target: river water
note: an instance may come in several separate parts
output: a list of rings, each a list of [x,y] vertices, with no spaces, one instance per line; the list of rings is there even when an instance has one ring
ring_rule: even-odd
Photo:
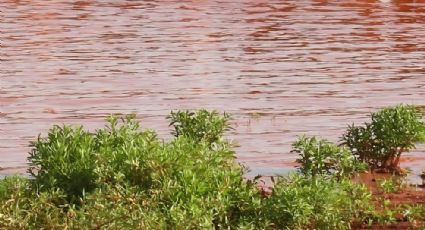
[[[296,156],[289,153],[291,144],[299,134],[319,135],[336,142],[348,124],[365,122],[368,114],[383,106],[405,103],[425,105],[425,1],[346,0],[342,1],[310,0],[278,0],[262,1],[236,0],[158,1],[88,0],[84,1],[64,0],[1,0],[0,5],[1,12],[0,139],[0,167],[13,171],[25,170],[29,141],[35,139],[39,133],[45,134],[52,124],[71,123],[83,124],[91,129],[104,126],[103,118],[110,113],[137,113],[144,127],[157,129],[161,137],[168,138],[169,128],[165,117],[171,110],[205,108],[233,113],[235,130],[228,135],[241,145],[237,150],[238,160],[252,169],[251,173],[274,174],[290,168]],[[418,170],[424,165],[425,146],[420,146],[404,164]]]

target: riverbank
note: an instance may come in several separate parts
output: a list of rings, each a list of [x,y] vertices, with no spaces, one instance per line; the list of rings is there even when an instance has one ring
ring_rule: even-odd
[[[383,183],[392,179],[393,179],[391,174],[374,173],[364,173],[357,176],[353,179],[356,183],[360,183],[366,185],[371,192],[373,203],[378,213],[380,213],[382,219],[387,219],[389,223],[376,223],[369,225],[362,223],[352,223],[352,229],[423,229],[425,226],[425,219],[423,218],[425,214],[425,188],[420,184],[411,184],[407,181],[403,181],[407,184],[393,184],[391,187],[383,188]],[[403,180],[405,178],[399,178]]]
[[[260,175],[250,178],[247,168],[236,160],[235,144],[224,137],[224,132],[231,129],[229,115],[207,110],[171,112],[167,118],[172,129],[170,141],[161,139],[154,130],[142,129],[134,114],[120,117],[110,115],[104,128],[93,131],[74,125],[53,126],[46,135],[32,142],[28,160],[28,176],[7,176],[0,181],[0,228],[7,229],[37,228],[58,229],[68,228],[73,229],[131,229],[135,228],[154,229],[328,229],[373,228],[384,229],[394,226],[424,227],[425,216],[424,195],[422,190],[411,190],[405,176],[382,174],[364,174],[369,170],[403,172],[398,165],[400,154],[415,147],[415,142],[425,142],[425,125],[419,118],[416,107],[407,105],[384,108],[372,115],[372,122],[363,129],[349,125],[340,145],[316,136],[301,136],[293,143],[291,152],[296,158],[295,170],[285,175],[267,177],[269,181]],[[375,135],[358,138],[359,132],[350,132],[357,129],[363,132],[372,131]],[[398,145],[408,146],[397,153]],[[410,157],[403,162],[411,161]]]

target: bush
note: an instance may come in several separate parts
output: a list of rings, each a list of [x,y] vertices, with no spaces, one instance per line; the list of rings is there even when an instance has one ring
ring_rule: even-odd
[[[300,174],[277,178],[270,195],[265,195],[256,188],[255,182],[243,178],[244,168],[237,164],[231,144],[223,138],[224,131],[228,129],[229,116],[203,110],[196,112],[174,112],[170,116],[175,138],[169,141],[160,140],[153,130],[142,130],[134,115],[121,118],[110,117],[105,128],[90,132],[79,126],[54,126],[45,138],[40,137],[35,141],[29,157],[31,178],[9,177],[0,181],[0,229],[349,229],[352,222],[373,221],[378,218],[371,207],[370,194],[364,186],[352,184],[347,177],[363,167],[345,147],[337,146],[323,139],[302,137],[293,145],[294,151],[300,154]]]
[[[423,115],[415,106],[402,104],[394,107],[387,107],[370,115],[371,119],[371,123],[365,123],[364,126],[356,126],[352,125],[348,127],[347,131],[342,135],[342,144],[348,146],[352,152],[356,155],[358,159],[368,163],[373,169],[377,168],[391,170],[398,170],[399,164],[401,154],[415,148],[415,144],[419,142],[425,142],[425,123],[421,119]]]
[[[268,219],[272,224],[273,229],[350,229],[350,225],[354,220],[362,222],[365,217],[372,213],[373,209],[370,204],[371,194],[364,185],[357,185],[347,180],[338,181],[331,177],[325,176],[308,177],[297,175],[280,178],[274,185],[271,196],[265,202],[264,208]]]
[[[28,181],[26,178],[19,176],[8,176],[1,180],[0,181],[0,201],[6,201],[12,198],[13,197],[23,197],[28,189]]]
[[[77,199],[82,196],[84,192],[89,192],[105,183],[128,183],[148,188],[152,182],[150,176],[150,168],[146,165],[155,149],[160,147],[155,132],[149,130],[145,131],[139,130],[139,123],[134,120],[134,115],[128,115],[119,122],[119,118],[112,116],[107,119],[109,123],[106,128],[97,130],[93,133],[83,130],[81,126],[55,126],[50,130],[46,138],[39,137],[37,141],[32,143],[32,149],[28,158],[30,165],[29,172],[34,179],[33,184],[41,191],[59,188],[71,199]]]
[[[94,134],[95,138],[95,153],[96,165],[95,172],[98,185],[115,183],[122,184],[126,183],[132,185],[145,189],[149,189],[153,183],[152,178],[152,172],[154,169],[151,163],[161,146],[161,141],[157,138],[157,134],[151,130],[141,130],[140,125],[135,119],[135,115],[128,115],[120,119],[114,116],[109,117],[107,126],[103,129],[96,130]]]
[[[350,222],[355,220],[360,222],[372,212],[369,205],[370,195],[364,186],[356,185],[347,180],[337,181],[333,178],[319,176],[312,178],[296,175],[278,178],[272,193],[269,197],[261,197],[256,189],[248,182],[240,179],[239,174],[236,170],[234,176],[229,178],[224,171],[218,178],[210,174],[211,179],[202,184],[191,175],[174,181],[169,179],[162,186],[148,191],[144,191],[135,186],[124,186],[108,184],[101,188],[97,188],[81,197],[81,205],[77,206],[66,202],[65,195],[59,191],[50,191],[35,193],[28,193],[25,186],[19,187],[21,179],[17,180],[8,177],[8,187],[14,188],[13,193],[8,195],[7,199],[1,200],[0,221],[0,229],[62,229],[66,228],[73,229],[198,229],[348,229]],[[199,180],[203,179],[204,175],[199,175]],[[16,196],[15,193],[24,195]]]
[[[243,179],[244,170],[234,161],[235,153],[222,135],[228,125],[228,116],[220,116],[215,112],[202,111],[190,114],[190,119],[180,123],[179,118],[174,118],[175,130],[180,130],[176,138],[168,142],[160,141],[152,130],[141,130],[139,124],[133,115],[122,118],[109,117],[107,126],[94,132],[85,131],[79,126],[54,126],[45,138],[40,137],[35,141],[29,157],[32,180],[22,179],[29,185],[29,191],[9,202],[16,186],[19,191],[24,191],[18,180],[6,179],[0,183],[0,196],[8,196],[5,200],[0,197],[3,208],[0,213],[5,229],[34,228],[62,229],[66,228],[83,229],[88,228],[117,229],[128,229],[143,226],[149,229],[180,228],[233,228],[240,225],[249,228],[261,226],[261,195],[252,182]],[[198,125],[203,128],[198,129],[193,125]]]
[[[292,152],[299,154],[300,158],[295,161],[300,164],[299,169],[302,174],[314,176],[325,174],[331,174],[340,178],[354,175],[357,172],[365,170],[366,166],[355,159],[347,148],[338,146],[324,139],[319,139],[315,137],[308,137],[302,136],[292,145],[293,149]]]
[[[66,221],[63,208],[58,205],[64,203],[65,203],[65,197],[60,191],[55,191],[36,193],[29,190],[29,180],[26,178],[18,176],[10,176],[0,181],[0,229],[38,229],[42,228],[47,229],[63,229]]]
[[[407,184],[406,178],[398,176],[391,176],[390,178],[377,180],[377,187],[379,191],[386,193],[396,193],[401,191],[408,187],[408,182]]]
[[[95,137],[93,134],[83,130],[81,126],[76,127],[64,125],[63,127],[55,126],[49,130],[48,136],[45,138],[38,137],[38,141],[32,142],[31,146],[33,147],[28,158],[30,163],[29,172],[34,179],[33,184],[38,190],[43,191],[59,188],[71,197],[76,196],[81,196],[84,191],[91,191],[95,188],[96,172],[95,174],[96,162],[96,149]]]
[[[174,127],[173,135],[177,137],[183,135],[189,137],[193,139],[197,142],[203,140],[209,143],[213,143],[218,141],[223,135],[225,131],[231,129],[228,123],[230,116],[224,112],[223,116],[219,116],[218,112],[214,111],[210,112],[206,110],[200,110],[195,112],[189,111],[182,111],[172,112],[168,118],[170,121],[170,126]]]

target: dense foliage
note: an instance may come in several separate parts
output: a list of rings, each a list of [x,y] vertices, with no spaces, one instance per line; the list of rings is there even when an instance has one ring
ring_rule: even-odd
[[[374,169],[378,168],[382,169],[395,170],[399,168],[401,154],[415,148],[415,144],[419,142],[425,142],[425,122],[422,120],[423,114],[418,108],[412,105],[405,105],[401,104],[396,106],[384,108],[370,115],[371,121],[366,123],[362,126],[350,125],[342,137],[342,144],[347,145],[354,154],[362,161],[366,162]]]
[[[320,139],[316,137],[309,137],[303,136],[293,143],[293,148],[292,152],[298,153],[300,157],[296,161],[299,165],[299,169],[302,174],[314,176],[324,174],[332,174],[339,178],[352,176],[356,173],[363,171],[368,167],[364,164],[356,159],[347,148],[339,146],[330,142],[325,139]]]
[[[352,183],[349,178],[363,166],[345,148],[337,146],[325,140],[303,137],[294,144],[294,151],[299,153],[300,173],[273,178],[273,190],[266,196],[254,181],[244,179],[244,168],[236,164],[233,146],[222,136],[228,127],[229,116],[202,110],[197,112],[183,111],[173,112],[169,117],[175,138],[167,142],[158,138],[154,131],[141,129],[134,115],[119,118],[110,116],[106,127],[92,132],[84,130],[81,126],[54,126],[45,137],[40,137],[33,143],[29,158],[31,178],[15,176],[0,180],[0,229],[350,229],[352,222],[365,223],[390,219],[384,215],[377,217],[371,204],[371,196],[365,186]],[[410,218],[422,218],[423,209],[408,207]]]
[[[225,113],[221,116],[215,111],[200,110],[198,111],[181,111],[173,112],[167,117],[170,121],[170,126],[174,127],[172,134],[177,137],[183,135],[188,137],[196,141],[204,140],[208,143],[218,142],[223,136],[224,132],[231,129],[228,122],[230,120],[230,116]]]
[[[361,222],[365,220],[373,210],[370,201],[371,196],[366,187],[361,185],[355,184],[346,179],[341,180],[328,176],[320,175],[313,177],[296,174],[286,177],[282,177],[278,179],[273,188],[272,194],[263,204],[267,219],[275,229],[350,229],[350,225],[353,220]]]

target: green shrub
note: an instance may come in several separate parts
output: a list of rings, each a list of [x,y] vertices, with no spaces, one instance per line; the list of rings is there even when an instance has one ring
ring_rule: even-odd
[[[410,222],[412,222],[414,223],[418,221],[421,221],[422,227],[425,227],[425,223],[422,222],[425,221],[425,206],[423,205],[418,204],[414,205],[409,205],[403,204],[405,205],[400,205],[399,208],[400,209],[403,216],[405,218]]]
[[[264,208],[268,219],[272,224],[273,229],[350,229],[350,225],[354,220],[362,222],[364,217],[368,216],[373,210],[370,201],[371,195],[365,186],[354,184],[348,180],[337,181],[335,178],[324,176],[308,177],[297,175],[293,175],[288,177],[280,178],[274,185],[271,196],[265,202]]]
[[[54,191],[35,193],[30,190],[30,184],[27,178],[16,176],[11,177],[7,177],[0,181],[0,189],[1,193],[0,202],[0,229],[38,229],[42,228],[47,229],[63,229],[66,222],[66,216],[63,208],[58,205],[66,203],[66,196],[59,191]]]
[[[302,137],[293,145],[294,151],[300,154],[301,174],[278,178],[270,195],[263,195],[252,181],[244,179],[244,168],[237,164],[231,144],[222,137],[228,128],[229,116],[202,110],[197,112],[174,112],[169,117],[175,138],[169,141],[160,140],[154,131],[141,129],[133,114],[122,118],[110,117],[105,128],[90,132],[76,126],[54,126],[45,138],[40,137],[35,141],[29,157],[31,178],[9,177],[0,181],[0,229],[349,229],[351,222],[375,221],[380,218],[393,218],[393,215],[375,215],[371,206],[370,194],[364,186],[353,184],[347,177],[358,171],[363,167],[346,148],[337,146],[323,139]]]
[[[200,110],[195,112],[189,111],[182,111],[172,112],[168,118],[170,121],[170,126],[174,127],[173,135],[177,137],[182,135],[187,136],[193,139],[197,142],[203,140],[209,143],[213,143],[219,140],[223,136],[224,132],[231,128],[228,123],[230,119],[229,115],[225,113],[221,116],[215,111]]]
[[[391,178],[385,179],[377,180],[377,187],[379,191],[386,193],[396,193],[401,191],[407,187],[408,185],[406,179],[406,178],[398,176],[392,176]]]
[[[352,125],[348,127],[347,131],[342,135],[342,144],[347,145],[356,156],[361,160],[367,163],[373,168],[377,168],[394,170],[399,168],[399,162],[401,154],[415,148],[415,144],[419,142],[425,142],[425,123],[421,119],[423,115],[414,105],[405,105],[401,104],[396,106],[384,108],[370,115],[371,119],[371,123],[365,123],[364,126],[356,126]]]
[[[7,198],[0,200],[5,209],[0,210],[0,217],[5,219],[3,229],[36,228],[61,229],[65,228],[84,229],[88,228],[115,229],[130,229],[135,228],[156,229],[172,228],[183,229],[194,229],[235,228],[240,225],[246,228],[259,228],[262,224],[261,208],[262,199],[258,190],[252,182],[243,179],[244,170],[235,161],[235,153],[222,135],[228,125],[228,115],[221,117],[215,112],[201,111],[193,114],[190,122],[179,123],[176,117],[175,130],[183,131],[169,142],[160,141],[152,130],[141,130],[134,115],[122,118],[110,117],[105,128],[90,132],[74,126],[53,127],[45,138],[40,137],[35,141],[29,158],[31,175],[34,179],[24,182],[32,185],[24,196],[14,199],[15,207]],[[0,194],[9,194],[10,189],[19,185],[18,181],[6,180],[0,183]],[[197,129],[192,125],[199,125],[203,129]],[[3,189],[3,184],[9,189]]]
[[[81,126],[76,127],[64,125],[63,127],[55,126],[49,130],[48,136],[45,138],[38,137],[38,141],[32,142],[32,149],[28,158],[30,167],[29,172],[34,178],[33,184],[41,191],[59,188],[72,197],[82,195],[83,191],[90,191],[95,188],[96,172],[95,174],[96,162],[96,149],[95,136],[91,133],[83,130]]]
[[[135,115],[128,115],[120,119],[114,116],[109,116],[107,125],[104,129],[100,129],[95,132],[96,153],[95,157],[96,161],[96,165],[95,172],[98,180],[97,184],[117,183],[121,184],[126,183],[140,187],[144,189],[149,189],[152,184],[152,173],[154,169],[151,163],[156,156],[155,155],[161,147],[161,141],[157,138],[157,134],[151,130],[141,130],[140,125],[135,119]]]
[[[380,197],[377,201],[377,205],[379,206],[378,210],[372,213],[369,220],[369,224],[375,223],[382,224],[388,224],[396,222],[397,218],[396,217],[399,212],[396,208],[392,207],[393,205],[390,200],[384,197]]]
[[[313,179],[296,175],[288,178],[281,178],[276,184],[272,195],[267,198],[261,198],[256,190],[246,189],[247,184],[235,185],[228,187],[224,183],[220,190],[202,191],[202,195],[195,189],[196,182],[191,183],[191,188],[180,190],[178,181],[174,183],[167,182],[166,187],[156,190],[152,196],[133,187],[115,187],[108,186],[101,190],[97,189],[84,197],[84,205],[77,209],[71,207],[66,214],[57,211],[54,215],[60,215],[67,220],[67,226],[76,229],[94,228],[99,229],[131,229],[135,228],[150,229],[262,229],[348,229],[351,222],[355,220],[361,221],[372,212],[369,203],[370,195],[364,186],[356,185],[346,180],[338,182],[331,178],[319,176]]]
[[[237,226],[244,213],[250,212],[252,207],[251,203],[253,199],[259,199],[259,194],[253,185],[246,182],[243,178],[243,170],[234,163],[234,151],[230,149],[228,144],[224,142],[218,143],[215,148],[210,148],[208,143],[204,142],[194,145],[192,139],[186,136],[179,136],[176,139],[165,145],[158,157],[159,161],[154,163],[159,167],[155,171],[153,188],[150,192],[154,194],[160,201],[159,207],[169,224],[177,228],[207,228],[231,226]]]
[[[113,116],[108,118],[109,123],[106,128],[97,130],[93,133],[83,130],[81,126],[76,127],[64,125],[63,127],[55,126],[50,130],[46,138],[39,137],[37,141],[31,143],[33,148],[28,159],[30,163],[29,173],[34,177],[33,184],[41,191],[59,188],[72,200],[82,196],[84,192],[89,192],[105,183],[129,183],[143,187],[148,188],[152,182],[150,176],[151,168],[146,165],[155,149],[160,145],[154,132],[149,130],[145,131],[139,130],[139,123],[134,120],[134,114],[121,119],[121,125],[118,118]]]
[[[365,126],[356,126],[353,124],[348,127],[342,138],[342,144],[348,146],[351,151],[360,161],[365,162],[372,168],[374,168],[379,164],[380,158],[376,157],[374,153],[375,149],[376,148],[374,144],[373,137],[374,136],[372,132],[371,125],[365,122]]]
[[[10,199],[14,196],[15,197],[19,197],[23,196],[28,189],[29,185],[28,186],[28,181],[26,178],[19,176],[8,176],[0,180],[0,201],[6,201]]]
[[[310,175],[314,176],[322,174],[331,174],[335,175],[339,178],[353,175],[354,174],[359,171],[365,170],[365,165],[355,159],[347,148],[338,146],[324,139],[319,139],[315,137],[309,137],[302,136],[292,145],[293,149],[291,152],[298,153],[300,157],[295,161],[300,164],[299,169],[305,175]]]

